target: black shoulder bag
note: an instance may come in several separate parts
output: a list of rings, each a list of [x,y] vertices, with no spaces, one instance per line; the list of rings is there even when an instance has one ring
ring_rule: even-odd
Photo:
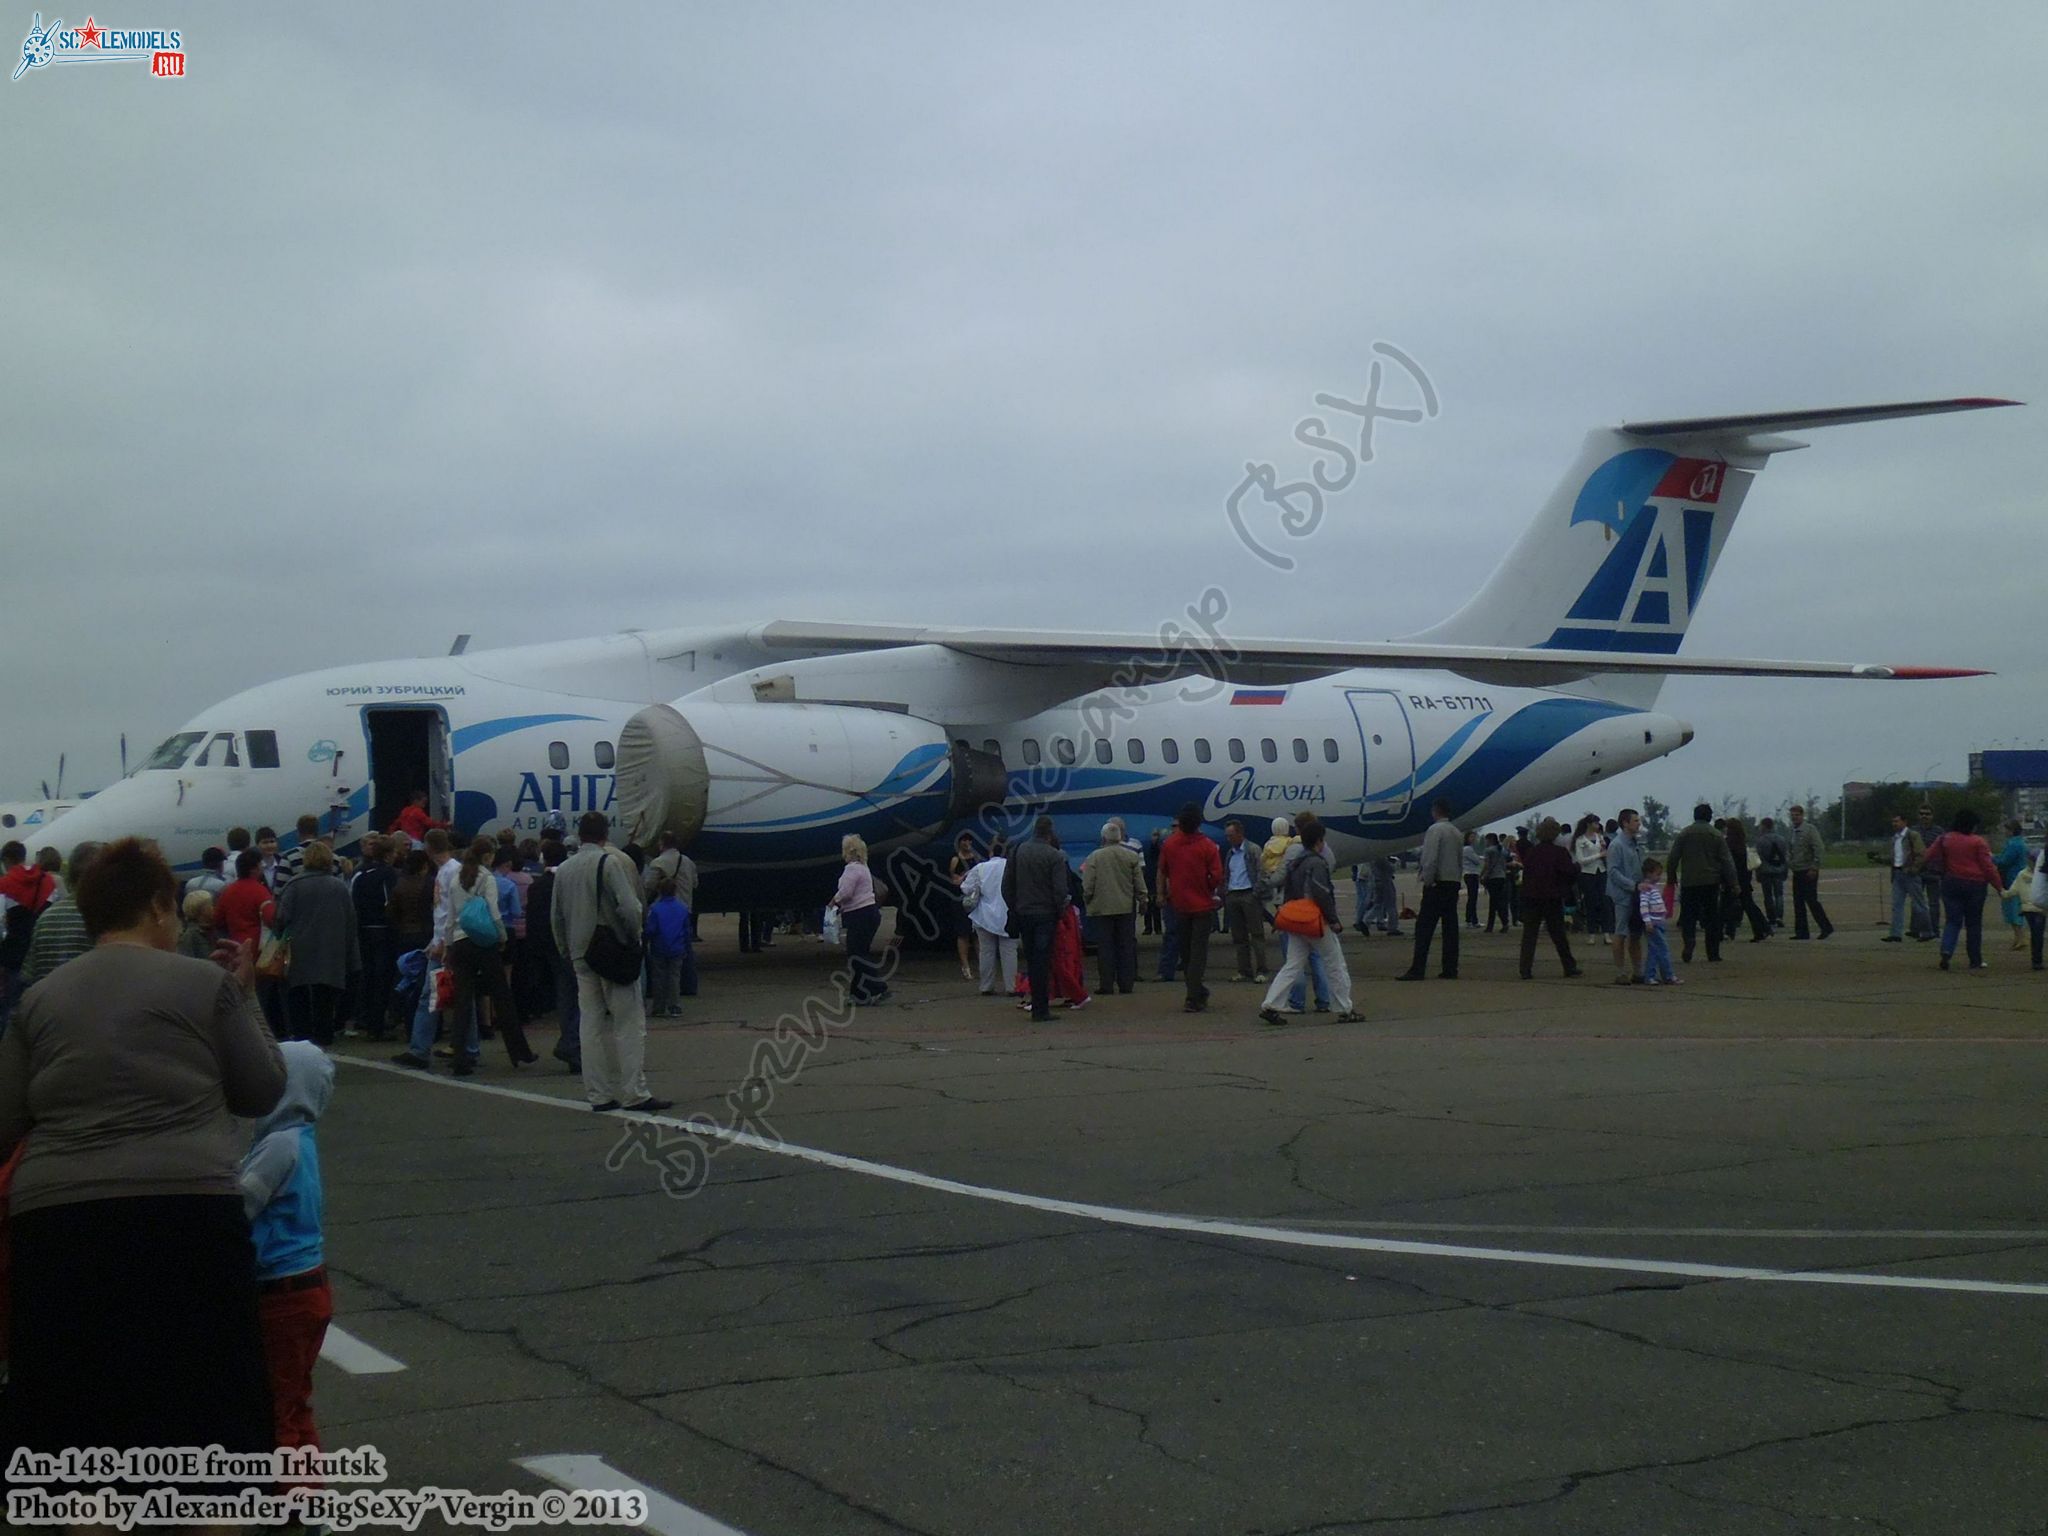
[[[610,854],[600,854],[594,866],[597,920],[583,958],[592,971],[601,978],[616,985],[634,985],[639,981],[643,967],[643,949],[638,937],[623,940],[618,933],[614,921],[607,918],[605,910],[608,889],[604,874],[604,868]],[[611,903],[616,914],[616,900]]]

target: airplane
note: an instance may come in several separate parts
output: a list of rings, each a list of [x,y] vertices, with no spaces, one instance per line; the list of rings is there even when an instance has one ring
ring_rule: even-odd
[[[186,870],[232,826],[274,825],[288,847],[300,814],[320,813],[341,852],[390,823],[415,789],[464,837],[604,811],[619,842],[675,833],[700,868],[699,906],[711,911],[818,903],[838,867],[842,835],[860,834],[878,854],[931,847],[962,827],[1017,836],[1047,812],[1077,858],[1112,813],[1140,838],[1193,801],[1209,826],[1315,810],[1339,865],[1415,846],[1442,798],[1460,825],[1477,826],[1602,782],[1691,742],[1693,726],[1654,707],[1666,677],[1712,675],[1901,681],[1985,675],[1953,667],[1683,657],[1677,653],[1753,481],[1774,454],[1806,446],[1784,432],[2017,404],[1984,397],[1632,423],[1590,431],[1575,462],[1476,598],[1440,625],[1403,641],[1371,642],[1233,638],[1223,631],[1227,602],[1212,589],[1153,635],[778,621],[738,628],[677,628],[327,669],[252,688],[199,713],[129,775],[45,829],[53,844],[145,834]]]
[[[0,803],[0,839],[25,841],[37,835],[40,829],[50,826],[57,818],[84,802],[81,798],[31,800]]]

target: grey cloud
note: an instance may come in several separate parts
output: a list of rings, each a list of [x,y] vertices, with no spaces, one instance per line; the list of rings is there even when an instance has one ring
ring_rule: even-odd
[[[484,6],[265,14],[192,6],[188,80],[49,70],[0,92],[13,163],[35,169],[0,229],[0,407],[16,633],[0,692],[0,794],[26,791],[68,749],[75,781],[112,773],[116,732],[151,741],[212,700],[262,679],[367,655],[439,652],[462,629],[484,646],[646,624],[805,615],[1155,623],[1212,580],[1228,586],[1239,632],[1388,636],[1430,624],[1475,591],[1592,425],[1641,416],[1981,391],[2040,397],[2048,268],[2039,9],[2005,4],[1957,14],[1843,5],[1436,11],[1384,7],[618,8],[595,18]],[[1923,766],[2040,718],[2031,411],[1824,432],[1758,483],[1687,649],[1997,666],[1999,679],[1949,687],[1684,682],[1665,694],[1701,739],[1631,777],[1674,802],[1714,785],[1752,796]],[[1305,467],[1288,435],[1319,389],[1356,394],[1376,339],[1409,349],[1443,390],[1442,419],[1396,433],[1284,578],[1239,551],[1221,509],[1248,459]]]

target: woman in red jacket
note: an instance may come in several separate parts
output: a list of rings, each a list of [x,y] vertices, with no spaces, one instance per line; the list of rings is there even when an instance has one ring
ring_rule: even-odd
[[[1941,945],[1940,968],[1948,971],[1960,929],[1967,929],[1967,947],[1971,973],[1979,975],[1987,971],[1982,952],[1982,917],[1987,891],[2004,887],[1987,841],[1977,833],[1980,818],[1967,807],[1956,814],[1952,828],[1937,838],[1927,852],[1923,870],[1940,875],[1942,896],[1947,918]]]

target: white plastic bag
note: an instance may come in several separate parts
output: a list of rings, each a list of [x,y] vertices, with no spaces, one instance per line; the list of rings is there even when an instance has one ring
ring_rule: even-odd
[[[826,942],[836,945],[843,944],[843,928],[840,911],[835,907],[827,907],[824,912],[822,926],[823,937]]]

